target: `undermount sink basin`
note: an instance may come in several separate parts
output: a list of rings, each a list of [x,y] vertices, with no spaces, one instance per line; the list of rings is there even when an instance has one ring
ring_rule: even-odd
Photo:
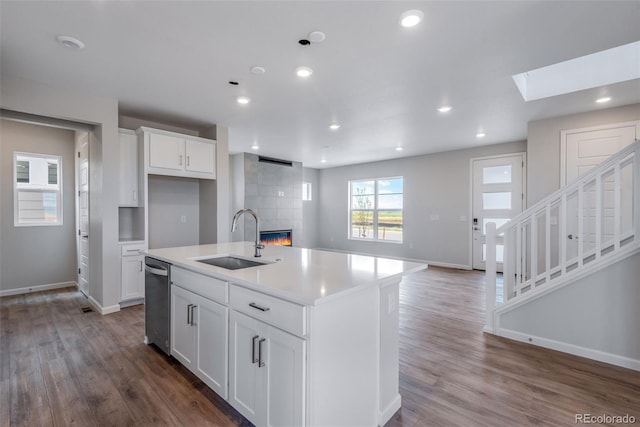
[[[265,261],[261,261],[253,260],[231,256],[218,256],[220,257],[215,257],[200,259],[195,259],[195,261],[219,267],[231,270],[235,270],[240,269],[270,264],[272,262]]]

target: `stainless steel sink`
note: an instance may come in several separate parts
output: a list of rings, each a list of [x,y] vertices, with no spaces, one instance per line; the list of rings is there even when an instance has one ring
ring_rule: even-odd
[[[271,262],[258,261],[252,260],[231,256],[219,256],[221,257],[216,257],[201,259],[195,259],[195,261],[219,267],[231,270],[235,270],[240,269],[270,264]]]

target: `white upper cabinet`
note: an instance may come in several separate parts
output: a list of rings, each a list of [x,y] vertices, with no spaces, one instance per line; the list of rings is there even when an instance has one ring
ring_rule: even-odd
[[[145,163],[149,174],[166,175],[208,179],[216,179],[215,167],[216,163],[216,141],[187,135],[141,127],[138,131],[143,133],[145,144]]]
[[[120,175],[120,186],[119,205],[126,207],[138,207],[140,204],[138,168],[138,150],[137,135],[132,131],[125,129],[119,129]]]

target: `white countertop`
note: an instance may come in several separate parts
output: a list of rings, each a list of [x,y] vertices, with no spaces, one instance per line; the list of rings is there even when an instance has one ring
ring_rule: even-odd
[[[402,276],[428,268],[427,264],[377,257],[291,247],[275,246],[267,246],[263,249],[261,258],[253,258],[254,249],[252,241],[156,249],[147,251],[148,255],[189,270],[234,283],[294,302],[305,305],[315,305],[332,299],[345,292],[352,292],[366,286],[379,285],[389,281],[399,280]],[[198,262],[194,259],[220,256],[237,255],[244,258],[273,263],[264,265],[236,270],[230,270]]]

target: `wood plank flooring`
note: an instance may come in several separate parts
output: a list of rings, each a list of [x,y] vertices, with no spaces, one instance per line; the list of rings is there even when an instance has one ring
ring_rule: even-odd
[[[407,278],[401,283],[400,308],[400,388],[404,407],[388,422],[387,427],[432,426],[478,426],[575,425],[575,413],[618,415],[631,414],[640,424],[640,372],[633,371],[483,334],[484,316],[484,273],[431,268]],[[75,289],[67,289],[0,298],[0,426],[121,426],[178,425],[193,426],[251,426],[248,422],[186,369],[154,348],[143,344],[143,307],[135,306],[107,316],[81,312],[80,308],[87,305],[86,299]]]

